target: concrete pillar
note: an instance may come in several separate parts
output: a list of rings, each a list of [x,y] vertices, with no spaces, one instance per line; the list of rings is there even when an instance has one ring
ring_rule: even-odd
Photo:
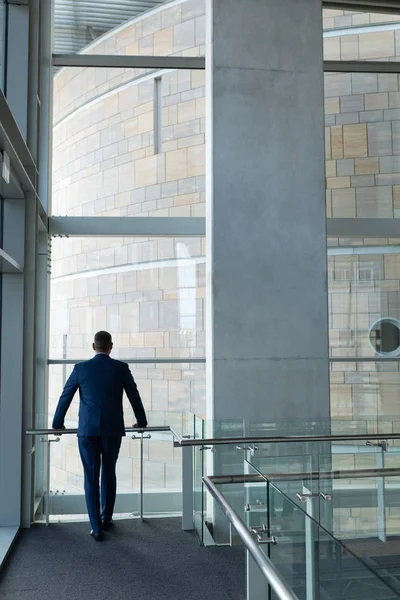
[[[207,312],[208,416],[215,419],[306,420],[329,417],[327,287],[324,161],[322,14],[321,0],[207,0],[207,117],[208,123],[207,150],[207,269],[209,290]]]

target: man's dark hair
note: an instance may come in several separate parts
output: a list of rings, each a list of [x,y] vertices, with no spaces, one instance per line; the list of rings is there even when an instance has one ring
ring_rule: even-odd
[[[96,350],[106,352],[110,350],[112,342],[112,338],[110,334],[106,331],[100,331],[95,334],[94,339],[94,343]]]

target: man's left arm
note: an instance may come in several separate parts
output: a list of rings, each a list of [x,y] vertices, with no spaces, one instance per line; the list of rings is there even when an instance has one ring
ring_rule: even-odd
[[[75,366],[71,374],[64,387],[64,389],[58,403],[57,408],[55,412],[52,425],[53,429],[63,429],[65,416],[68,410],[74,396],[79,386],[78,382],[78,378]]]

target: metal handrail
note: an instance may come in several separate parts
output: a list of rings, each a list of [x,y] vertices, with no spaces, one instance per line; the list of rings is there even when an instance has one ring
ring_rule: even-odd
[[[78,434],[78,428],[55,429],[32,429],[26,430],[26,435],[39,436],[45,436],[54,435],[55,439],[51,439],[42,437],[41,441],[47,443],[49,456],[47,462],[47,481],[45,503],[45,521],[47,526],[49,525],[50,507],[50,450],[52,442],[60,442],[60,436]],[[140,443],[140,475],[139,479],[140,487],[140,518],[143,522],[143,504],[144,482],[144,438],[150,438],[150,435],[143,435],[153,432],[171,432],[170,426],[149,426],[145,428],[139,427],[125,427],[125,433],[140,434],[131,436],[134,439],[139,439]]]
[[[271,587],[277,595],[280,600],[298,600],[298,597],[282,578],[280,574],[268,557],[263,552],[241,519],[214,484],[212,480],[208,477],[203,477],[203,481],[208,490],[213,497],[219,504],[227,518],[235,529],[251,555]]]
[[[206,362],[205,358],[198,357],[194,358],[187,357],[175,358],[153,358],[118,358],[117,360],[130,364],[175,364],[200,363],[202,364]],[[77,358],[75,359],[48,359],[47,362],[48,365],[74,365],[80,362],[84,362],[88,360],[87,358]]]
[[[181,446],[226,445],[244,443],[254,444],[255,443],[277,443],[300,442],[332,442],[374,440],[400,439],[400,433],[388,433],[380,434],[376,433],[364,434],[349,434],[327,435],[300,435],[278,436],[250,436],[218,438],[197,438],[183,439],[181,436],[171,429],[176,436]]]
[[[77,434],[78,430],[77,428],[59,429],[52,429],[30,429],[26,431],[26,435],[60,435]],[[168,426],[147,426],[146,428],[132,427],[126,427],[125,430],[128,433],[158,432],[167,431],[171,431],[171,428]]]
[[[169,425],[163,426],[147,426],[146,428],[126,427],[125,431],[129,433],[134,433],[170,431],[175,439],[177,445],[182,446],[228,445],[234,444],[245,443],[251,444],[258,443],[279,443],[312,442],[326,442],[360,441],[400,439],[400,433],[381,433],[359,434],[309,435],[267,436],[250,436],[218,438],[193,438],[190,436],[184,436]],[[50,429],[30,429],[25,432],[29,435],[53,435],[77,434],[78,428],[60,430]]]
[[[268,481],[276,482],[283,481],[316,480],[347,479],[387,477],[396,477],[400,476],[400,467],[398,468],[377,468],[350,470],[321,471],[290,473],[254,473],[223,475],[216,475],[208,477],[215,484],[223,485],[230,484],[257,483]]]

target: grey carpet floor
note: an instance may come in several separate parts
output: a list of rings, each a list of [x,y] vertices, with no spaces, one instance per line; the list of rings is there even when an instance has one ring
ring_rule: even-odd
[[[103,543],[97,543],[90,537],[88,523],[73,523],[53,524],[47,528],[43,525],[35,525],[29,530],[23,530],[0,576],[0,600],[114,600],[236,600],[245,600],[245,553],[242,547],[200,547],[195,534],[180,531],[180,519],[163,519],[150,519],[145,524],[137,520],[118,521],[112,531],[106,533]]]

